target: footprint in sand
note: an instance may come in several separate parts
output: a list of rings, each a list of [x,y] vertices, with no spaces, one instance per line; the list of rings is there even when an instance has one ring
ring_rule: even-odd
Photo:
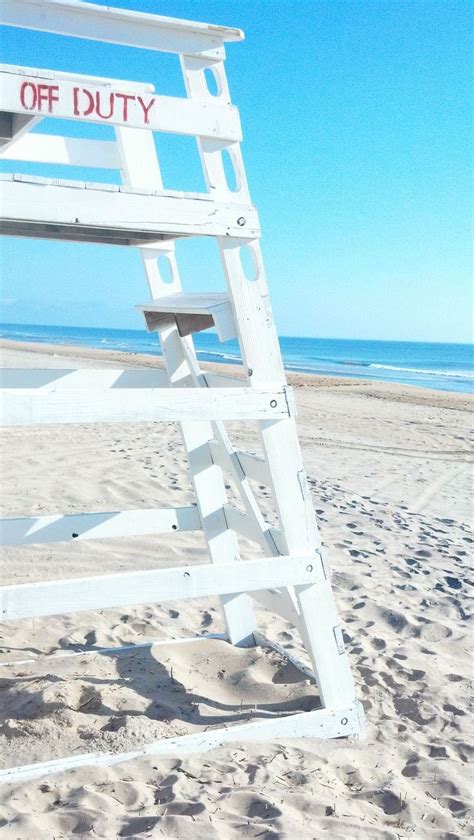
[[[419,757],[418,755],[414,755],[408,759],[407,763],[400,773],[406,778],[413,778],[418,776],[419,771],[418,767]]]
[[[403,718],[407,718],[419,725],[426,725],[432,722],[437,718],[435,714],[425,718],[422,713],[418,702],[414,697],[406,698],[395,696],[393,698],[393,704],[398,715]]]
[[[446,576],[444,579],[450,588],[458,590],[458,589],[462,588],[462,581],[455,577],[450,576]]]
[[[282,812],[279,808],[262,798],[256,798],[251,800],[246,810],[247,815],[249,818],[265,820],[273,820],[282,815]]]
[[[381,618],[393,629],[397,632],[401,631],[408,625],[408,621],[403,614],[392,610],[385,609],[381,609],[379,612]]]
[[[438,758],[442,759],[445,758],[449,758],[445,747],[441,746],[432,745],[430,746],[429,757],[432,758]]]

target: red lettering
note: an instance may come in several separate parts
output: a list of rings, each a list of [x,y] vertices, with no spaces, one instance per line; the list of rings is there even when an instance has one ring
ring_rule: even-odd
[[[81,90],[77,87],[73,87],[73,111],[74,115],[80,115],[80,111],[78,105],[78,98],[79,90]]]
[[[49,112],[53,112],[53,102],[59,102],[59,87],[51,85],[49,87],[48,108]]]
[[[80,107],[81,103],[80,99],[81,89],[78,87],[73,87],[73,112],[75,116],[81,116],[81,112]],[[87,106],[83,112],[82,111],[82,116],[89,116],[94,110],[94,99],[91,93],[86,89],[82,87],[82,93],[88,98],[88,102]]]
[[[114,109],[114,94],[112,91],[109,95],[109,114],[103,114],[100,109],[101,105],[101,95],[100,91],[96,91],[96,111],[98,116],[102,119],[109,119],[112,117]]]
[[[25,109],[30,110],[36,108],[38,95],[36,85],[31,82],[27,81],[22,84],[20,91],[20,101],[22,105]],[[29,106],[26,101],[26,93],[28,89],[31,89],[31,103]]]
[[[144,116],[144,120],[145,124],[149,124],[149,112],[156,100],[153,97],[150,101],[148,105],[145,105],[144,101],[141,96],[137,96],[137,99],[143,110]]]
[[[43,109],[43,102],[47,102],[48,106],[48,112],[51,113],[53,109],[53,101],[59,101],[59,97],[54,93],[57,93],[60,87],[42,83],[37,86],[37,93],[38,107],[41,112]]]
[[[89,90],[83,88],[83,93],[87,96],[89,100],[89,104],[86,109],[83,113],[83,116],[89,116],[94,110],[94,99],[92,95]]]
[[[48,85],[41,83],[37,85],[38,103],[38,107],[39,111],[43,110],[42,106],[43,102],[48,102]]]
[[[123,109],[122,118],[124,122],[128,121],[128,100],[134,101],[136,97],[134,95],[130,95],[119,93],[115,94],[116,99],[123,99]]]

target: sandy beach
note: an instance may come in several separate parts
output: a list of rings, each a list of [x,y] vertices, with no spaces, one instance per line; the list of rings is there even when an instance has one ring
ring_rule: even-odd
[[[333,584],[358,693],[366,712],[368,727],[366,740],[310,741],[229,746],[207,754],[167,759],[145,758],[108,768],[87,768],[5,788],[0,813],[1,837],[34,840],[80,837],[164,837],[214,840],[241,838],[329,838],[333,840],[453,840],[470,836],[470,696],[472,692],[472,641],[468,630],[472,507],[471,397],[375,382],[291,374],[298,411],[298,428],[319,526],[333,570]],[[212,638],[196,645],[146,646],[116,656],[100,654],[96,649],[225,631],[217,598],[52,617],[2,625],[0,636],[1,762],[6,767],[86,752],[131,750],[158,738],[198,731],[206,726],[256,718],[276,710],[314,709],[316,695],[311,682],[276,653],[258,648],[237,649]],[[178,425],[137,424],[49,426],[5,429],[2,436],[2,516],[20,516],[189,505],[194,501]],[[180,565],[206,559],[202,535],[185,534],[5,548],[1,568],[2,585]],[[2,341],[2,366],[45,368],[145,367],[160,364],[159,358],[89,349]],[[290,653],[303,656],[297,632],[283,620],[259,609],[260,630]],[[233,442],[250,451],[259,451],[253,427],[230,423]],[[268,489],[255,487],[265,514],[274,515]],[[255,546],[243,543],[243,556],[251,556]]]

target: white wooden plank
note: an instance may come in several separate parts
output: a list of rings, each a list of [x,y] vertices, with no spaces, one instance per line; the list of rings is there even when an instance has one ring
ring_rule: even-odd
[[[203,103],[190,101],[186,98],[162,96],[128,87],[126,81],[120,89],[116,83],[91,83],[86,75],[83,80],[70,80],[59,72],[49,72],[46,79],[39,74],[45,71],[38,70],[28,77],[22,70],[17,73],[10,71],[0,73],[0,107],[3,112],[20,114],[29,118],[35,116],[56,118],[129,127],[216,139],[228,142],[241,140],[240,115],[235,107],[215,99]]]
[[[112,141],[99,141],[58,136],[28,133],[16,140],[6,148],[0,147],[0,160],[26,161],[39,163],[68,165],[83,167],[107,169],[119,169],[120,163],[116,143]]]
[[[33,233],[36,225],[42,224],[60,226],[59,239],[62,227],[73,226],[75,230],[85,227],[101,228],[107,231],[133,230],[156,235],[166,234],[171,236],[190,235],[214,236],[219,235],[245,236],[249,234],[259,236],[258,218],[255,208],[247,206],[218,204],[205,195],[181,193],[154,194],[150,192],[131,192],[108,185],[35,178],[31,176],[14,176],[2,174],[0,178],[2,194],[2,219],[7,223],[22,223],[30,226]],[[237,221],[241,218],[246,218],[246,224],[243,228]],[[2,227],[8,231],[5,223]]]
[[[309,554],[320,551],[321,543],[300,451],[294,419],[290,417],[276,423],[262,422],[259,427],[262,444],[269,470],[273,495],[280,522],[282,550],[289,554]],[[255,387],[264,382],[282,383],[284,379],[278,340],[271,313],[261,252],[258,241],[251,242],[258,274],[254,281],[249,281],[243,271],[240,255],[240,245],[236,240],[220,239],[221,254],[235,310],[245,365],[253,369],[251,383]],[[300,621],[300,632],[305,646],[311,658],[323,704],[328,707],[340,702],[353,702],[355,690],[346,654],[341,643],[342,635],[331,589],[321,557],[317,556],[318,583],[310,587],[295,587]]]
[[[270,740],[277,743],[285,743],[290,739],[298,738],[325,739],[352,736],[361,737],[365,734],[363,709],[356,700],[351,706],[332,710],[320,709],[309,712],[291,714],[284,717],[271,716],[263,720],[257,720],[223,728],[212,729],[175,738],[167,738],[128,752],[96,753],[88,753],[41,763],[20,766],[0,771],[0,783],[21,783],[40,778],[44,778],[83,767],[106,767],[149,756],[179,756],[210,751],[229,743],[235,744]],[[261,711],[257,709],[254,714],[259,715]]]
[[[308,558],[280,557],[220,565],[183,566],[177,568],[117,574],[113,575],[6,586],[0,588],[0,617],[4,620],[14,620],[59,614],[145,603],[165,602],[171,600],[239,593],[291,583],[308,584],[315,581],[315,566],[308,562]]]
[[[76,541],[96,539],[104,539],[145,534],[149,535],[182,531],[193,531],[202,529],[200,517],[196,507],[189,507],[76,514],[63,516],[59,515],[0,519],[0,545],[19,545]]]
[[[257,387],[264,382],[283,383],[285,379],[278,339],[270,304],[261,250],[257,241],[249,242],[255,265],[255,277],[250,281],[244,273],[241,259],[240,244],[237,240],[219,238],[221,255],[235,314],[245,366],[252,369],[251,386]],[[281,534],[279,549],[286,554],[305,553],[309,555],[320,549],[321,543],[302,460],[294,419],[289,417],[279,423],[259,423],[259,431],[270,477],[270,485],[278,514]],[[303,642],[311,658],[321,694],[328,701],[336,696],[335,686],[340,683],[342,696],[347,696],[347,687],[352,681],[346,657],[340,655],[332,629],[336,623],[333,598],[330,588],[324,587],[324,596],[329,602],[319,609],[314,608],[316,600],[313,587],[313,600],[303,593],[297,609],[301,616],[299,627]],[[315,562],[322,585],[326,583],[322,561],[318,558]],[[327,626],[328,614],[333,615],[334,623]],[[319,654],[325,646],[325,650],[318,667]],[[293,595],[290,588],[287,595],[291,599]]]
[[[161,297],[136,307],[139,311],[156,312],[202,314],[204,313],[213,314],[221,310],[229,308],[229,296],[224,292],[209,292],[199,293],[180,292]]]
[[[77,0],[3,0],[0,9],[0,23],[8,25],[68,35],[80,38],[113,43],[151,50],[160,50],[165,52],[204,55],[212,59],[222,59],[225,55],[222,42],[242,40],[244,33],[236,29],[103,6]]]
[[[208,191],[217,198],[230,194],[239,197],[241,201],[250,202],[249,190],[239,142],[232,143],[224,148],[221,141],[214,138],[200,137],[197,142],[205,180]],[[189,99],[197,103],[206,103],[209,97],[205,76],[206,65],[203,59],[187,55],[180,57],[180,61],[186,88]],[[223,63],[211,68],[209,61],[206,66],[217,76],[223,99],[226,100],[230,97]],[[228,182],[224,160],[224,152],[227,156],[227,171],[233,170],[234,176],[233,181]]]
[[[329,579],[307,586],[294,586],[301,620],[311,644],[309,649],[323,705],[330,708],[337,704],[351,702],[355,699],[355,688],[344,646],[342,631],[337,613]]]
[[[123,185],[131,189],[142,190],[154,190],[158,192],[163,192],[163,182],[159,168],[156,147],[153,136],[146,132],[126,126],[115,126],[115,132],[121,163],[121,178]],[[174,289],[173,285],[168,285],[167,293],[171,294]]]
[[[33,389],[18,389],[4,390],[1,396],[0,415],[0,425],[14,426],[63,423],[94,423],[180,421],[187,420],[197,421],[221,419],[233,420],[250,419],[277,419],[289,415],[285,392],[269,391],[244,388],[200,389],[171,388],[151,389],[122,389],[94,392],[93,397],[85,398],[84,390],[76,389],[43,392]]]

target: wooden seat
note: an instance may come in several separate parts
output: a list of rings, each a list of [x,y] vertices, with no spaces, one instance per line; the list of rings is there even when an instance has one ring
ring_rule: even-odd
[[[179,334],[183,337],[215,326],[220,341],[226,341],[236,337],[236,330],[229,297],[226,293],[176,293],[137,307],[143,314],[148,331],[155,331],[161,329],[171,322],[176,324]]]
[[[209,195],[193,193],[131,189],[125,186],[22,175],[1,174],[2,211],[0,221],[0,234],[38,238],[67,239],[75,241],[103,242],[109,244],[134,245],[186,236],[229,236],[243,238],[259,235],[258,215],[254,207],[217,202]]]

